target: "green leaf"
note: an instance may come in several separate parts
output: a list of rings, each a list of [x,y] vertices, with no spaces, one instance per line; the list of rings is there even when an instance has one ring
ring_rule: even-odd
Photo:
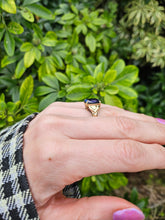
[[[5,50],[8,55],[9,56],[13,56],[14,55],[15,47],[15,41],[13,37],[10,33],[11,32],[6,31],[4,40],[4,44]]]
[[[20,88],[20,97],[21,105],[23,106],[28,103],[28,101],[32,94],[33,90],[33,78],[31,75],[27,77],[23,82]]]
[[[5,11],[9,13],[16,14],[16,5],[14,0],[1,0],[0,3],[0,7]]]
[[[28,68],[34,63],[36,56],[35,50],[32,48],[31,50],[26,52],[24,56],[24,65],[27,69]]]
[[[104,80],[103,81],[107,84],[109,84],[115,80],[117,73],[116,75],[116,70],[112,70],[110,69],[105,73]]]
[[[116,106],[122,108],[123,108],[123,105],[121,101],[117,96],[111,95],[110,95],[106,93],[105,97],[104,95],[104,100],[105,104],[110,104],[108,105]]]
[[[56,101],[58,97],[58,93],[54,92],[55,93],[52,93],[43,98],[39,104],[39,111],[41,111],[45,109],[47,107],[52,103]]]
[[[23,108],[26,113],[28,113],[28,115],[34,113],[34,112],[38,112],[38,102],[37,98],[34,97],[33,96]]]
[[[1,67],[3,68],[8,65],[16,62],[20,57],[21,56],[16,56],[8,57],[10,56],[5,56],[1,61]]]
[[[5,26],[2,24],[0,24],[1,25],[0,28],[0,41],[1,41],[5,32]]]
[[[70,81],[68,77],[64,74],[60,72],[56,72],[55,75],[59,81],[65,84],[68,84]]]
[[[138,96],[136,91],[133,89],[125,86],[117,85],[119,89],[119,95],[124,98],[127,99],[137,98],[137,96]]]
[[[96,40],[92,34],[93,33],[88,33],[86,37],[85,38],[85,42],[86,44],[89,48],[90,52],[93,52],[91,53],[95,52],[96,48]]]
[[[10,22],[8,25],[8,30],[9,32],[14,34],[17,35],[18,33],[18,35],[23,33],[24,31],[24,29],[19,23],[15,22]]]
[[[30,4],[32,5],[28,5],[27,8],[34,14],[40,17],[45,19],[50,20],[54,19],[54,16],[51,11],[44,7],[45,6],[34,4]]]
[[[30,51],[33,47],[34,47],[32,43],[28,42],[26,42],[22,44],[20,48],[21,51],[24,52]]]
[[[40,86],[36,88],[35,93],[36,96],[43,96],[56,91],[54,90],[56,89],[46,86]]]
[[[30,22],[34,22],[34,16],[31,11],[27,8],[26,7],[22,7],[20,11],[23,18],[28,21]]]
[[[26,67],[24,65],[24,59],[21,59],[18,63],[15,70],[15,78],[17,78],[17,79],[21,78],[21,77],[24,73],[26,69]]]
[[[128,179],[123,175],[125,174],[119,173],[112,173],[111,175],[110,173],[109,184],[112,188],[113,189],[117,189],[123,186],[127,185],[128,181]]]
[[[113,86],[111,85],[105,88],[107,89],[103,90],[106,91],[104,92],[110,95],[114,95],[118,93],[119,92],[119,88],[117,86]]]
[[[41,0],[24,0],[23,5],[25,6],[26,5],[30,5],[40,1]]]
[[[97,65],[94,71],[94,75],[93,75],[95,79],[97,76],[100,72],[103,73],[104,72],[103,63],[101,63]]]
[[[115,81],[116,84],[126,86],[130,86],[137,80],[138,74],[138,68],[136,66],[132,65],[127,65],[129,66],[126,66],[122,72],[118,75]]]
[[[77,61],[83,64],[86,64],[86,58],[84,56],[77,54],[74,56]]]
[[[85,84],[84,85],[82,84],[80,85],[74,85],[70,87],[67,91],[67,97],[66,95],[67,99],[68,99],[72,101],[81,101],[90,96],[88,95],[91,95],[91,85]]]
[[[74,5],[71,5],[71,7],[72,11],[76,14],[78,14],[79,11],[78,10]]]
[[[46,75],[48,76],[44,76],[42,79],[43,82],[50,87],[53,87],[51,88],[55,89],[59,90],[59,85],[58,81],[56,77],[51,75]]]
[[[46,35],[42,40],[42,44],[49,47],[50,45],[50,47],[55,46],[56,46],[57,41],[57,37],[55,33],[56,32],[50,31],[49,32],[48,31]]]
[[[73,20],[71,19],[75,18],[75,14],[71,13],[67,13],[65,14],[60,18],[63,20]]]
[[[113,64],[111,68],[112,70],[116,70],[117,71],[117,75],[118,75],[124,70],[125,66],[125,62],[122,60],[120,59],[118,60]]]

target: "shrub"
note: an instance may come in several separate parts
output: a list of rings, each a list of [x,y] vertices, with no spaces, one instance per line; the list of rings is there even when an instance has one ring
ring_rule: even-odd
[[[70,3],[63,1],[60,5],[53,1],[27,0],[22,1],[6,0],[0,0],[0,30],[1,50],[0,57],[1,61],[0,76],[0,128],[3,128],[16,122],[32,112],[41,111],[54,101],[81,101],[85,98],[99,98],[104,103],[109,104],[136,111],[137,101],[137,93],[132,87],[134,83],[138,81],[138,68],[133,65],[126,65],[124,60],[118,58],[111,50],[113,44],[113,40],[116,36],[113,24],[116,14],[117,4],[113,1],[107,4],[106,9],[102,8],[85,7],[89,2],[80,3],[77,1],[69,1]],[[89,184],[95,185],[96,189],[92,193],[102,193],[113,188],[116,188],[127,183],[126,178],[121,174],[108,174],[103,176],[93,177],[83,180],[83,186],[84,194],[86,194]],[[84,186],[84,181],[91,182]]]

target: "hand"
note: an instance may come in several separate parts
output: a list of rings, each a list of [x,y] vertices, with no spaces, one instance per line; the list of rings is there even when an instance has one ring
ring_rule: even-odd
[[[65,198],[62,193],[62,190],[65,186],[88,176],[114,172],[134,172],[151,169],[165,169],[165,148],[160,145],[165,144],[165,125],[157,122],[155,118],[139,114],[133,113],[114,107],[102,104],[98,117],[92,117],[90,112],[85,109],[83,103],[53,103],[37,116],[29,125],[24,135],[24,162],[27,176],[40,219],[45,220],[47,219],[52,220],[56,219],[61,220],[95,220],[108,220],[112,219],[113,213],[118,210],[130,208],[138,208],[134,205],[120,198],[103,196],[77,199],[69,198]]]

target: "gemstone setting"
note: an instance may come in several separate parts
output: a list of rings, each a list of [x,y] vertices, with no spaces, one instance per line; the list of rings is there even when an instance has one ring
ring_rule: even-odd
[[[85,98],[84,103],[89,104],[99,104],[100,102],[98,99],[94,98],[92,99],[86,99]]]

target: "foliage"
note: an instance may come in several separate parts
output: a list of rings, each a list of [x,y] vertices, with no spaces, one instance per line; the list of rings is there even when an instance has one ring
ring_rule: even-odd
[[[138,68],[133,65],[126,65],[124,60],[120,59],[112,52],[113,40],[116,36],[113,24],[116,16],[117,4],[113,1],[107,4],[106,9],[92,7],[92,3],[88,8],[89,2],[84,0],[84,4],[77,1],[61,1],[19,0],[0,0],[0,58],[1,62],[0,73],[0,127],[1,129],[16,122],[32,112],[41,111],[54,101],[81,101],[85,98],[95,97],[100,99],[104,103],[114,105],[134,111],[136,111],[137,105],[137,94],[133,87],[134,83],[138,81]],[[85,194],[90,193],[98,194],[103,193],[108,193],[108,191],[126,184],[127,181],[123,174],[106,174],[102,176],[92,177],[83,180],[82,185]],[[88,188],[90,184],[95,187],[88,192]]]
[[[145,114],[160,118],[165,118],[165,112],[164,114],[165,104],[165,99],[164,101],[165,93],[165,73],[163,69],[162,72],[155,73],[154,76],[150,76],[148,80],[148,83],[144,82],[137,86],[136,88],[139,93],[139,111]],[[147,85],[149,84],[150,86]]]
[[[163,6],[161,6],[158,0],[152,0],[148,1],[142,0],[137,1],[135,0],[131,0],[125,8],[125,13],[122,17],[120,21],[120,26],[118,30],[120,38],[119,38],[124,46],[121,48],[125,50],[121,53],[123,54],[126,53],[127,55],[132,57],[132,59],[138,60],[144,65],[147,61],[147,63],[151,63],[153,67],[157,67],[164,68],[165,66],[165,59],[164,55],[165,51],[165,39],[164,35],[165,31],[165,11]],[[145,58],[145,60],[141,58]]]
[[[7,0],[9,1],[1,1],[1,21],[0,25],[1,47],[1,71],[0,81],[1,85],[0,89],[2,94],[1,98],[3,107],[1,111],[1,119],[0,127],[2,128],[19,120],[34,111],[41,111],[51,103],[57,100],[62,101],[82,101],[84,98],[95,97],[99,98],[104,103],[127,108],[135,111],[136,107],[137,93],[131,87],[138,79],[138,68],[132,65],[125,65],[124,61],[120,59],[116,60],[116,56],[111,53],[112,39],[116,36],[112,22],[116,9],[110,10],[111,4],[107,10],[99,9],[92,11],[83,5],[78,3],[74,4],[62,3],[58,5],[55,3],[43,2],[47,5],[47,9],[39,0],[21,1]]]
[[[130,195],[127,193],[125,194],[124,198],[136,205],[142,210],[146,217],[150,214],[150,209],[148,207],[148,198],[145,198],[139,199],[139,197],[137,189],[134,187],[131,192]]]
[[[103,174],[101,175],[84,178],[82,182],[81,183],[81,192],[82,196],[100,195],[109,195],[111,191],[119,188],[123,186],[127,185],[128,181],[124,174],[120,173],[114,173],[112,174]]]

